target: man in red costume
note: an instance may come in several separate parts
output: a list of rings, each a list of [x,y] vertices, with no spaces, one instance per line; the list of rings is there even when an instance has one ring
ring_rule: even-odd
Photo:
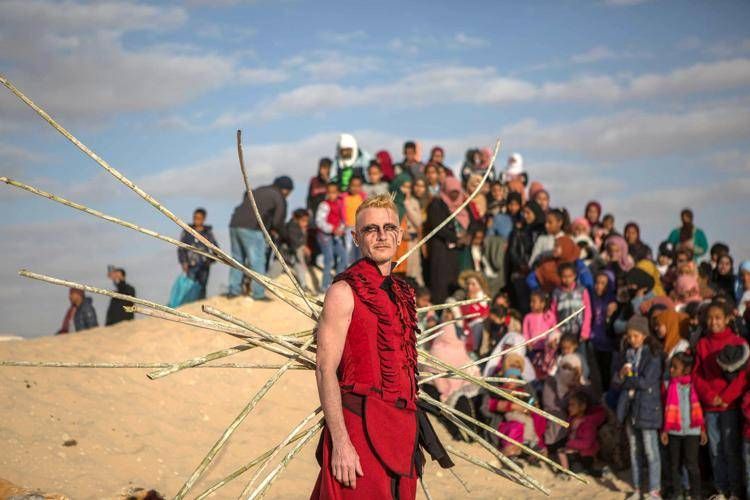
[[[388,194],[367,198],[357,211],[353,239],[364,256],[335,278],[326,295],[317,334],[318,341],[316,379],[326,423],[318,450],[321,469],[311,499],[386,499],[413,499],[416,495],[416,483],[424,462],[420,444],[444,467],[451,467],[452,463],[437,439],[426,417],[417,406],[416,310],[413,289],[404,281],[391,275],[391,263],[402,237],[396,207]]]

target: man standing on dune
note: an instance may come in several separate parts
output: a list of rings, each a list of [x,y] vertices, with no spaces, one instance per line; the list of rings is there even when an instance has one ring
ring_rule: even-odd
[[[396,207],[388,194],[366,199],[356,212],[356,225],[352,232],[355,244],[361,249],[363,257],[338,276],[327,292],[317,333],[318,343],[316,377],[326,425],[318,448],[318,458],[321,470],[311,499],[380,498],[414,499],[416,495],[416,483],[424,462],[417,440],[444,467],[451,467],[452,463],[437,439],[426,417],[417,407],[416,309],[413,289],[404,281],[391,275],[392,260],[402,237]]]

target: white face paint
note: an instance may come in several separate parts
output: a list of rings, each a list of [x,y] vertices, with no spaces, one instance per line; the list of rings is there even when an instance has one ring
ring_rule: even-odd
[[[362,211],[357,218],[356,227],[353,233],[354,240],[364,257],[370,258],[377,264],[383,264],[392,260],[402,239],[402,233],[397,215],[393,210],[386,208],[378,208],[372,207]]]

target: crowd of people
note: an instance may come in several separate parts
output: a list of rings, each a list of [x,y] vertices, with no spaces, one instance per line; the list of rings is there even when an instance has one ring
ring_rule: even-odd
[[[530,460],[523,449],[530,448],[566,466],[599,477],[611,466],[630,464],[633,492],[630,498],[704,498],[750,498],[750,351],[747,340],[750,315],[750,260],[736,267],[728,244],[710,243],[689,209],[682,210],[680,224],[654,249],[642,240],[639,224],[628,221],[619,233],[613,213],[604,213],[601,203],[591,200],[580,217],[555,204],[553,195],[538,180],[531,181],[520,153],[509,156],[506,167],[494,172],[467,206],[458,210],[478,187],[492,160],[489,149],[471,149],[456,172],[444,164],[444,149],[433,147],[424,163],[419,143],[405,142],[402,161],[395,163],[386,150],[370,156],[350,134],[341,134],[334,158],[322,158],[308,186],[306,206],[295,209],[287,221],[287,198],[295,186],[287,175],[253,191],[262,219],[304,288],[311,294],[324,294],[335,276],[360,257],[351,235],[357,207],[369,196],[391,192],[397,207],[403,238],[395,259],[405,255],[424,235],[439,227],[434,236],[393,270],[414,285],[418,307],[454,301],[457,306],[420,315],[420,328],[437,334],[425,347],[436,357],[456,367],[474,363],[469,370],[570,424],[567,429],[461,379],[439,378],[421,386],[424,392],[490,425],[509,439],[476,429],[516,460]],[[231,256],[256,271],[265,274],[273,260],[246,193],[230,219]],[[62,329],[95,326],[97,321],[89,300],[81,291],[71,291],[71,306]],[[178,256],[183,272],[200,284],[203,298],[212,260],[182,249]],[[228,297],[250,294],[255,300],[266,300],[263,287],[232,268],[229,278]],[[203,209],[195,210],[192,226],[209,240],[215,241]],[[473,439],[450,421],[441,420],[455,439]],[[201,247],[186,231],[181,241]],[[440,223],[457,210],[455,218],[445,226]],[[467,298],[487,300],[465,304]],[[629,449],[628,459],[617,455]]]

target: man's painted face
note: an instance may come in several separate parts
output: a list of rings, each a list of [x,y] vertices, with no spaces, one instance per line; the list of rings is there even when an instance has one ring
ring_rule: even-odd
[[[363,256],[371,259],[378,264],[386,263],[392,260],[401,241],[402,233],[397,215],[392,209],[372,207],[362,211],[357,218],[356,227],[353,233],[354,241],[358,245]]]

